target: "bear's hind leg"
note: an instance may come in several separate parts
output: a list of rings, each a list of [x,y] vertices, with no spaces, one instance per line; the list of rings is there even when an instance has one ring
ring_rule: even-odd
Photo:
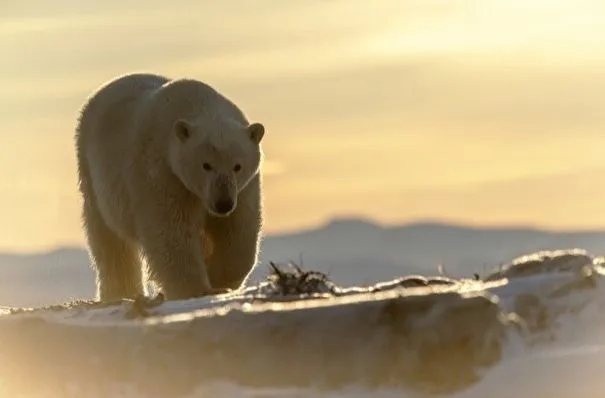
[[[138,248],[133,244],[121,238],[106,225],[94,203],[89,200],[84,202],[83,213],[83,219],[90,256],[97,273],[96,279],[97,287],[97,299],[103,301],[111,301],[126,298],[133,298],[144,293],[141,263]]]

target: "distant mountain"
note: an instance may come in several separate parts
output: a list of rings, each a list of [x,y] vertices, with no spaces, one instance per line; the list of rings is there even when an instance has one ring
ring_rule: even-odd
[[[400,226],[383,226],[359,219],[338,219],[316,229],[290,234],[268,237],[264,242],[262,260],[282,261],[288,258],[296,261],[302,252],[305,267],[329,270],[336,281],[345,284],[369,283],[407,273],[436,273],[438,265],[442,264],[449,275],[470,275],[474,272],[482,273],[501,263],[510,261],[514,257],[538,250],[581,247],[597,254],[605,252],[605,231],[553,232],[529,228],[481,228],[432,222],[408,224]]]
[[[544,249],[584,248],[595,254],[605,254],[605,231],[553,232],[528,228],[480,228],[432,222],[407,224],[400,226],[384,226],[360,219],[337,219],[317,228],[288,234],[268,236],[263,241],[260,259],[261,263],[253,273],[251,281],[263,279],[268,273],[268,261],[282,263],[291,260],[298,263],[301,256],[304,268],[321,270],[329,273],[332,279],[343,285],[362,285],[411,273],[422,274],[436,274],[438,265],[442,263],[447,274],[455,276],[470,275],[474,272],[482,274],[500,263],[507,262],[517,256]],[[0,305],[35,305],[66,300],[73,298],[91,298],[94,293],[94,274],[90,268],[87,252],[81,248],[63,248],[51,252],[27,255],[0,254]]]

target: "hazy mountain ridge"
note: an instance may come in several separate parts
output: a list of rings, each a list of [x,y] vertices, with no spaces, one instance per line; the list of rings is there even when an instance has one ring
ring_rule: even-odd
[[[438,273],[438,264],[444,265],[446,273],[456,276],[469,276],[474,272],[485,274],[496,264],[509,261],[515,257],[540,250],[573,248],[579,247],[595,254],[605,253],[605,231],[549,231],[525,227],[502,228],[476,227],[450,223],[428,222],[411,223],[398,226],[385,226],[362,219],[348,218],[339,218],[313,229],[265,237],[261,249],[260,264],[252,275],[251,281],[258,281],[268,274],[268,261],[283,262],[290,260],[298,262],[301,255],[304,267],[327,272],[341,285],[362,285],[414,273],[426,275]],[[0,254],[0,278],[4,285],[0,292],[0,303],[7,305],[39,305],[45,303],[77,297],[90,297],[94,292],[94,273],[87,265],[89,261],[85,248],[63,247],[52,251],[32,254]],[[39,299],[30,302],[28,298],[35,295]],[[36,287],[43,283],[45,292]]]

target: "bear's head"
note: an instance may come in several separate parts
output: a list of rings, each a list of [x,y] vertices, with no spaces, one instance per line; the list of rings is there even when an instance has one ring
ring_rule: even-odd
[[[179,178],[187,189],[199,197],[210,214],[221,217],[230,215],[237,206],[238,195],[259,172],[262,155],[260,144],[265,132],[264,126],[260,123],[243,124],[228,120],[198,120],[194,122],[179,118],[173,125],[172,137],[170,145],[170,162],[172,170]]]

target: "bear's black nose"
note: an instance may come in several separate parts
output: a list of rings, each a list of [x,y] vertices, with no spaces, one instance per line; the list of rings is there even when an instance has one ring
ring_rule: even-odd
[[[227,213],[233,209],[234,205],[234,203],[232,199],[222,199],[215,202],[215,209],[219,214],[223,214]]]

